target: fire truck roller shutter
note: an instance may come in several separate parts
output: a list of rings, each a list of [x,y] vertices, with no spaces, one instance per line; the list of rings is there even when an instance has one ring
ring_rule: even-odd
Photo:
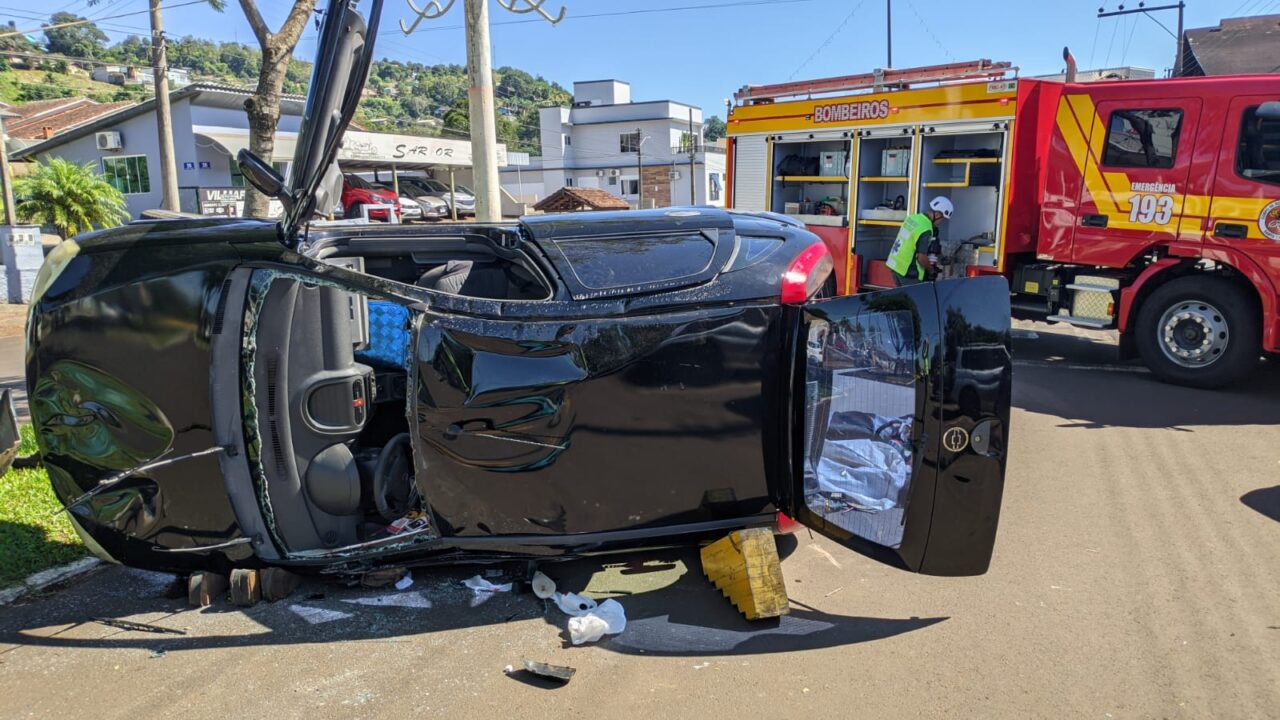
[[[748,211],[764,211],[768,209],[766,205],[766,190],[769,180],[768,173],[769,167],[767,135],[739,136],[735,140],[733,208]]]

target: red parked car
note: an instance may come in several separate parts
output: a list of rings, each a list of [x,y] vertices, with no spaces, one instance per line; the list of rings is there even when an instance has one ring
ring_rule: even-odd
[[[401,214],[401,206],[398,198],[393,191],[377,187],[357,175],[344,173],[344,179],[341,200],[345,218],[361,218],[363,205],[394,205],[397,220]],[[373,220],[389,221],[387,208],[368,210],[368,217]]]

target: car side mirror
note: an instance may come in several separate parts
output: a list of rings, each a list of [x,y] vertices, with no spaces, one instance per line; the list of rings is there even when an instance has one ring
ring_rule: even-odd
[[[237,163],[241,172],[251,185],[266,196],[279,200],[287,207],[292,205],[292,199],[286,186],[284,178],[269,164],[247,149],[241,149],[237,155]]]
[[[1280,101],[1269,101],[1260,105],[1256,112],[1257,117],[1267,120],[1280,120]]]

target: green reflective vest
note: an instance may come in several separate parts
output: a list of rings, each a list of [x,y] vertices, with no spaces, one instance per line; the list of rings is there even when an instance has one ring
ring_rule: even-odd
[[[914,274],[917,279],[923,280],[925,276],[924,269],[916,259],[918,241],[921,235],[934,229],[932,221],[923,213],[914,213],[905,219],[897,236],[886,261],[887,266],[898,275],[904,277]]]

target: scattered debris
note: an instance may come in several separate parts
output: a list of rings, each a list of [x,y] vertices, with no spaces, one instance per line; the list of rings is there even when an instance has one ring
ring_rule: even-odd
[[[381,568],[376,570],[372,570],[363,574],[360,581],[361,586],[368,588],[380,588],[400,582],[404,577],[408,575],[408,570],[402,567],[395,567],[391,568]]]
[[[405,591],[406,590],[413,585],[414,580],[411,574],[406,573],[406,575],[396,582],[394,586],[397,590]]]
[[[825,594],[824,597],[830,597],[844,589],[844,586],[841,586]]]
[[[156,649],[152,650],[149,656],[151,658],[162,658],[167,655],[167,651],[163,649]]]
[[[512,588],[512,583],[496,584],[477,575],[463,581],[462,584],[473,591],[473,595],[471,603],[471,607],[476,607],[482,604],[488,600],[495,594],[499,592],[510,592]]]
[[[159,626],[158,625],[108,618],[95,617],[90,619],[94,622],[98,623],[126,631],[131,631],[146,632],[158,634],[163,634],[186,635],[184,630]]]
[[[395,593],[378,596],[343,599],[342,602],[366,606],[412,608],[428,609],[432,607],[431,601],[419,591],[403,593]]]
[[[557,605],[565,614],[576,617],[581,616],[597,608],[597,602],[584,596],[573,593],[561,593],[553,595]]]
[[[311,625],[315,625],[350,618],[354,615],[344,612],[297,604],[289,605],[289,610],[293,612]]]
[[[418,532],[429,527],[429,521],[425,513],[418,511],[413,511],[387,525],[384,529],[391,535],[396,535],[407,532]]]
[[[526,670],[538,676],[555,680],[566,684],[573,676],[576,672],[575,668],[567,666],[559,666],[525,659],[523,662]],[[512,666],[507,666],[509,670]]]
[[[556,594],[556,584],[550,578],[540,571],[536,571],[531,580],[531,585],[533,593],[540,599],[550,599]]]
[[[710,665],[710,661],[704,661],[704,662],[696,665],[692,665],[693,669],[698,670],[704,669]]]
[[[592,610],[580,616],[574,617],[569,620],[568,627],[572,644],[577,645],[600,640],[605,634],[617,634],[622,632],[626,626],[625,612],[621,604],[612,599],[607,599]]]

